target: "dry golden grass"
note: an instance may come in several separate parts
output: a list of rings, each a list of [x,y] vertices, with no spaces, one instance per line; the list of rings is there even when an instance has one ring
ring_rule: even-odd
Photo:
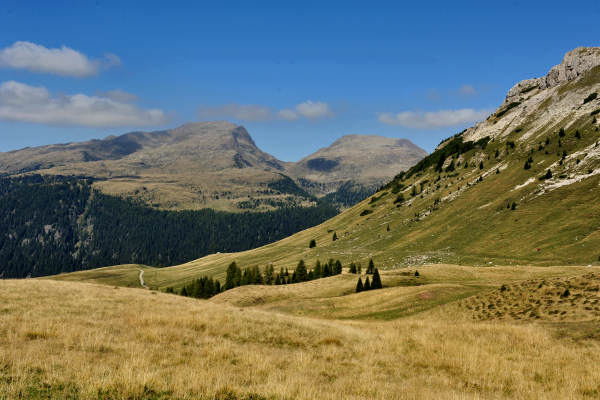
[[[0,398],[77,398],[156,399],[160,398],[205,399],[267,398],[306,399],[485,398],[570,398],[597,397],[600,393],[600,342],[592,340],[575,341],[559,336],[547,325],[524,322],[473,321],[463,308],[451,304],[388,322],[325,320],[196,300],[144,290],[48,280],[0,281]],[[361,307],[392,290],[420,290],[424,287],[398,287],[336,298]],[[436,282],[430,288],[444,286]],[[290,303],[299,300],[289,296]]]
[[[592,272],[587,274],[575,277],[529,280],[524,282],[508,285],[503,285],[498,289],[472,297],[459,304],[471,311],[475,319],[534,319],[552,321],[579,321],[600,320],[600,274]]]

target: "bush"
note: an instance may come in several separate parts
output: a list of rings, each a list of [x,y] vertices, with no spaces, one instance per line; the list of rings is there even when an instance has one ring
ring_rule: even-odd
[[[596,99],[597,97],[597,93],[595,92],[589,95],[584,99],[583,104],[585,104]]]
[[[309,248],[313,248],[316,247],[316,241],[313,239],[312,239],[309,244]]]
[[[367,209],[363,210],[360,214],[360,216],[364,216],[372,213],[374,211]]]

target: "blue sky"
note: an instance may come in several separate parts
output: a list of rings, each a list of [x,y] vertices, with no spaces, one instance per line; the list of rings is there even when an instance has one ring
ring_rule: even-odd
[[[103,137],[139,129],[152,130],[172,127],[191,121],[224,119],[244,125],[262,149],[285,161],[293,161],[329,144],[344,134],[359,133],[408,138],[430,152],[442,139],[456,133],[498,106],[511,86],[522,79],[543,75],[574,47],[599,45],[600,2],[580,1],[567,6],[563,1],[518,1],[490,2],[475,1],[367,2],[282,1],[154,2],[71,1],[33,2],[3,0],[0,17],[0,152],[30,146]]]

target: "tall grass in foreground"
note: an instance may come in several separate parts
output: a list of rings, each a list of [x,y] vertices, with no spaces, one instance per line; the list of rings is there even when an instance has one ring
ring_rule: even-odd
[[[555,337],[543,325],[503,323],[471,322],[461,316],[459,307],[445,306],[431,313],[383,323],[328,321],[234,307],[138,289],[117,288],[80,283],[26,280],[0,282],[0,398],[114,398],[118,399],[169,398],[196,399],[276,398],[301,399],[487,398],[492,397],[537,398],[574,398],[600,395],[600,344],[595,341],[576,342]]]

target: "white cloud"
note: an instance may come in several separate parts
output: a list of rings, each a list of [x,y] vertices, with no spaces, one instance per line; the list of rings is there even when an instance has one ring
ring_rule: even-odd
[[[280,119],[289,121],[293,121],[298,119],[299,118],[298,114],[294,111],[289,109],[284,109],[277,112],[277,117]]]
[[[88,96],[83,94],[65,95],[53,97],[45,87],[36,87],[13,81],[8,81],[0,84],[0,120],[45,124],[86,126],[95,127],[153,126],[163,124],[168,119],[163,111],[156,109],[144,110],[133,104],[116,101],[110,98],[95,96]]]
[[[269,106],[251,104],[245,105],[234,103],[211,107],[207,106],[200,107],[197,112],[200,118],[231,118],[239,120],[251,121],[255,122],[260,121],[267,121],[275,118],[288,121],[294,121],[302,117],[309,119],[316,119],[333,116],[333,112],[327,103],[319,102],[306,101],[296,105],[294,109],[282,109],[274,113]]]
[[[262,105],[242,105],[234,103],[212,107],[203,106],[198,109],[198,114],[200,118],[232,118],[240,120],[253,121],[263,121],[272,119],[272,112],[270,108]]]
[[[473,96],[477,94],[477,90],[471,85],[464,85],[460,87],[458,91],[459,93],[460,94],[464,96]]]
[[[101,92],[97,92],[97,95],[101,97],[105,97],[112,100],[119,102],[123,102],[128,103],[137,101],[138,97],[135,95],[127,92],[120,89],[113,90],[105,91]]]
[[[378,113],[378,120],[384,124],[422,129],[432,129],[469,123],[471,123],[485,119],[490,114],[490,110],[459,109],[457,110],[442,110],[426,112],[421,112],[405,111],[397,114],[383,113]]]
[[[65,46],[64,45],[60,48],[48,48],[34,43],[23,41],[18,41],[10,46],[0,50],[0,67],[4,67],[18,69],[23,69],[38,73],[44,73],[75,77],[81,78],[96,75],[102,69],[121,65],[121,61],[119,57],[113,54],[107,53],[103,60],[91,60],[85,54]]]
[[[317,119],[334,116],[334,114],[329,105],[323,102],[313,102],[309,100],[296,105],[294,109],[284,109],[277,112],[277,117],[282,120],[293,121],[303,117],[309,119]]]
[[[313,102],[309,100],[302,103],[298,104],[295,108],[296,113],[306,118],[311,119],[316,119],[333,116],[333,112],[327,103],[321,102]]]

